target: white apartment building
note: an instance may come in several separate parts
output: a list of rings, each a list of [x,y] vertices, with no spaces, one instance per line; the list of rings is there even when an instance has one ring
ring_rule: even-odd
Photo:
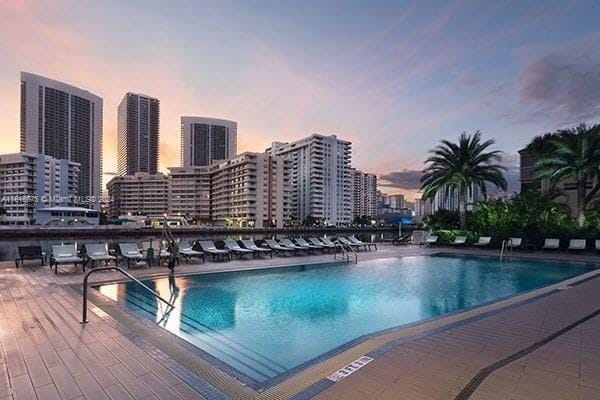
[[[375,174],[366,173],[358,170],[352,169],[353,181],[353,216],[358,217],[367,216],[373,218],[377,216],[378,201],[377,178]]]
[[[392,210],[400,210],[406,207],[405,196],[402,194],[396,194],[394,195],[389,195],[389,205]]]
[[[221,119],[203,117],[183,116],[181,120],[181,167],[196,166],[208,166],[215,162],[229,159],[233,157],[237,154],[237,122]]]
[[[170,214],[174,216],[183,216],[189,219],[218,225],[264,227],[283,227],[290,216],[289,161],[284,158],[265,153],[256,153],[246,152],[226,161],[215,163],[209,167],[191,167],[169,168],[171,181]]]
[[[211,222],[211,175],[207,167],[173,167],[169,168],[170,186],[169,215],[183,217],[188,221],[193,221],[203,224]]]
[[[432,211],[435,212],[442,209],[453,211],[457,211],[459,208],[459,195],[457,190],[450,188],[443,187],[437,191],[432,201]],[[467,210],[472,210],[475,203],[483,199],[483,194],[478,186],[473,185],[467,194]]]
[[[218,224],[241,226],[268,227],[283,227],[290,215],[289,206],[289,161],[284,158],[265,153],[253,153],[247,152],[227,161],[216,164],[210,167],[211,179],[211,212],[213,221]]]
[[[0,217],[0,223],[10,225],[27,225],[36,223],[37,211],[46,207],[57,206],[69,206],[75,204],[78,193],[79,185],[80,164],[64,160],[59,160],[52,157],[39,154],[16,153],[12,154],[0,155],[0,194],[1,206],[6,210],[6,214]]]
[[[350,166],[351,158],[351,143],[337,138],[335,135],[327,136],[315,134],[308,137],[289,143],[274,142],[267,152],[277,156],[283,156],[291,161],[291,204],[292,216],[298,220],[302,220],[309,216],[319,219],[325,224],[338,225],[345,225],[352,222],[353,193],[352,188],[353,179]]]
[[[118,217],[122,215],[141,215],[153,218],[162,217],[168,213],[169,209],[169,176],[160,173],[152,175],[144,172],[140,172],[133,175],[114,176],[107,184],[108,195],[110,199],[109,206],[109,217]]]
[[[103,99],[90,92],[59,81],[21,71],[21,86],[20,129],[21,151],[30,154],[43,154],[59,159],[69,160],[80,164],[81,170],[79,180],[78,196],[92,196],[96,200],[101,196],[102,154],[102,125]],[[85,205],[99,210],[100,206],[98,201],[94,201]]]

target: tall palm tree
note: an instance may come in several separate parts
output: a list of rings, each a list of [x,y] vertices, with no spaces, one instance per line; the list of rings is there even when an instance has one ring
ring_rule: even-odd
[[[600,176],[600,123],[589,127],[582,124],[573,129],[559,130],[556,135],[556,139],[551,142],[551,151],[545,152],[536,163],[536,169],[533,175],[535,179],[549,179],[552,184],[565,180],[574,180],[577,192],[577,218],[580,226],[585,223],[585,212],[587,205],[594,197],[600,188],[598,180]],[[592,183],[592,188],[588,191],[588,183]]]
[[[487,197],[486,183],[490,183],[506,191],[507,184],[503,174],[507,169],[500,164],[502,151],[496,150],[488,151],[489,147],[495,144],[495,140],[481,141],[481,131],[476,131],[472,136],[465,133],[460,134],[458,143],[453,143],[447,140],[442,140],[438,146],[430,151],[431,156],[424,162],[428,164],[421,179],[424,200],[433,198],[438,191],[443,190],[448,194],[458,191],[460,223],[461,229],[466,227],[466,215],[467,197],[474,188],[480,188],[484,197]]]

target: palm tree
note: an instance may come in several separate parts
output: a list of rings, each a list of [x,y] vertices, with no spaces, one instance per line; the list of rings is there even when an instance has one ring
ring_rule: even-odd
[[[557,132],[555,139],[551,141],[551,150],[543,154],[536,164],[534,179],[549,179],[553,185],[560,181],[567,180],[575,181],[577,193],[577,217],[580,227],[585,223],[585,212],[587,205],[594,197],[600,188],[598,180],[600,173],[600,123],[589,127],[582,124],[573,129],[561,130]],[[591,181],[593,185],[589,193],[587,186]]]
[[[467,197],[476,186],[481,189],[483,196],[487,197],[486,183],[490,183],[506,191],[507,185],[503,173],[507,169],[499,164],[502,152],[498,150],[488,151],[489,147],[495,144],[495,140],[489,140],[481,143],[481,131],[476,131],[472,136],[462,133],[457,144],[443,139],[438,146],[430,151],[431,156],[424,163],[429,164],[424,170],[421,180],[424,200],[433,198],[438,191],[443,190],[448,194],[458,191],[459,205],[460,225],[463,230],[466,224],[466,215]]]

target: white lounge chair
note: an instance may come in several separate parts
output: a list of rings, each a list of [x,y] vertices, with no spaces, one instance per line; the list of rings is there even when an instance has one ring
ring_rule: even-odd
[[[253,240],[249,239],[245,240],[242,240],[242,243],[246,249],[253,250],[257,255],[264,254],[269,254],[272,259],[273,255],[273,250],[269,248],[265,248],[257,246]]]
[[[595,251],[598,252],[600,251],[600,239],[596,239],[595,242]]]
[[[309,252],[307,251],[313,250],[311,248],[306,246],[302,246],[295,244],[289,239],[279,239],[279,244],[285,247],[298,251],[304,251]]]
[[[411,239],[411,244],[415,245],[419,245],[426,244],[426,237],[428,236],[424,230],[415,230],[412,232]]]
[[[305,247],[308,247],[314,251],[318,250],[322,250],[320,251],[324,252],[324,247],[321,245],[312,244],[308,242],[303,238],[299,237],[300,238],[295,238],[295,241],[297,245]]]
[[[549,238],[545,239],[544,245],[542,246],[542,250],[559,250],[560,248],[560,240],[558,239],[552,238],[548,239]]]
[[[221,258],[224,262],[225,258],[231,261],[231,253],[227,250],[221,249],[217,249],[215,245],[212,241],[198,241],[199,246],[201,247],[202,251],[211,255],[212,255],[214,262],[217,258]]]
[[[313,244],[319,246],[320,246],[324,249],[335,249],[335,245],[333,244],[328,244],[319,239],[315,237],[310,237],[312,238],[308,238],[308,241]]]
[[[132,260],[136,266],[139,261],[145,261],[147,266],[149,267],[150,263],[146,256],[142,254],[142,253],[138,246],[134,243],[119,243],[118,246],[119,253],[122,259],[126,260],[128,269],[131,267]]]
[[[91,268],[95,268],[94,267],[95,262],[105,262],[107,265],[110,261],[114,261],[116,266],[117,261],[115,256],[110,255],[105,244],[86,244],[83,245],[86,262],[89,262]]]
[[[370,250],[371,245],[372,246],[377,250],[377,244],[373,242],[364,242],[360,240],[354,236],[348,236],[347,239],[351,242],[358,245],[363,245]]]
[[[478,242],[473,244],[474,247],[487,247],[490,245],[491,241],[491,237],[479,237]]]
[[[361,246],[365,249],[365,252],[367,250],[367,246],[366,245],[360,245],[349,241],[349,240],[344,237],[340,237],[342,236],[338,237],[337,236],[337,241],[347,248],[351,248],[359,251]]]
[[[586,240],[584,239],[571,239],[567,251],[581,251],[585,252],[586,248]]]
[[[191,258],[195,258],[202,259],[203,264],[205,261],[205,256],[203,252],[194,249],[192,245],[187,241],[182,241],[178,242],[179,253],[188,263]]]
[[[273,239],[265,239],[265,242],[269,248],[279,254],[280,253],[286,254],[287,253],[295,254],[297,250],[284,246],[283,246]]]
[[[510,246],[514,251],[514,249],[518,249],[521,247],[522,243],[522,238],[514,237],[510,237],[512,238],[509,238],[508,246]]]
[[[466,243],[466,236],[457,236],[454,241],[450,243],[451,245],[456,246],[464,246]]]
[[[237,256],[241,259],[242,256],[246,254],[251,255],[254,259],[255,253],[253,250],[245,248],[241,248],[238,243],[234,240],[225,240],[224,243],[225,248],[230,251],[239,255]]]
[[[436,244],[438,240],[438,236],[436,235],[427,235],[425,238],[424,244],[427,246],[432,246]]]
[[[82,267],[84,273],[85,271],[85,266],[84,261],[78,254],[77,249],[75,244],[71,244],[67,245],[52,245],[52,252],[50,260],[50,269],[53,265],[55,274],[57,274],[57,269],[59,265],[72,265],[76,267],[79,263]]]

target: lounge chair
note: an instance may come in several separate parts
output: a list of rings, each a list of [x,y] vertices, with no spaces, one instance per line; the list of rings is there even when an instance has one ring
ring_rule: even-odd
[[[191,244],[187,241],[180,241],[178,244],[179,250],[179,254],[188,262],[194,257],[202,260],[203,264],[205,261],[205,256],[203,252],[194,250]]]
[[[509,237],[508,246],[511,247],[514,251],[514,249],[518,249],[521,247],[522,243],[522,238],[512,237],[510,239]]]
[[[364,247],[365,250],[367,250],[367,246],[366,245],[359,245],[351,242],[347,239],[344,237],[340,237],[342,236],[336,238],[339,243],[347,248],[350,248],[354,250],[360,250],[360,246]]]
[[[466,236],[457,236],[454,241],[450,243],[451,245],[456,246],[464,246],[466,243]]]
[[[358,245],[363,245],[370,250],[371,246],[373,246],[377,251],[377,244],[373,242],[364,242],[360,240],[354,236],[348,236],[347,239],[351,242]]]
[[[46,258],[46,254],[42,250],[41,246],[18,246],[18,252],[19,256],[15,260],[15,264],[16,268],[26,260],[34,260],[39,259],[41,262],[41,266],[45,265]]]
[[[118,250],[120,257],[119,261],[126,260],[128,269],[131,267],[132,261],[136,266],[140,261],[144,261],[149,268],[150,266],[150,260],[144,255],[142,253],[137,244],[133,243],[118,243]]]
[[[305,246],[300,246],[295,244],[289,239],[280,239],[279,241],[280,245],[296,250],[297,252],[301,251],[305,251],[307,252],[313,250],[309,247]]]
[[[336,243],[332,242],[329,238],[325,237],[321,237],[323,238],[320,238],[320,241],[325,244],[325,245],[330,246],[334,248],[338,246]]]
[[[116,266],[117,261],[116,257],[110,255],[105,244],[84,244],[83,247],[83,253],[85,257],[86,263],[90,263],[90,267],[94,268],[96,262],[103,262],[107,264],[107,266],[110,261],[114,261]]]
[[[224,243],[225,248],[233,253],[238,255],[240,259],[244,254],[248,254],[253,256],[251,257],[255,257],[255,253],[252,249],[241,248],[238,243],[234,240],[225,240]]]
[[[491,237],[487,237],[483,236],[485,237],[479,237],[478,242],[473,244],[474,247],[489,247],[491,242]]]
[[[585,252],[586,250],[586,240],[584,239],[570,239],[570,242],[567,251],[580,251]]]
[[[147,241],[142,242],[142,251],[146,253],[147,258],[150,260],[157,260],[159,266],[161,262],[166,261],[170,258],[171,254],[163,245],[161,241],[155,240]]]
[[[265,239],[265,243],[266,243],[268,247],[277,253],[290,253],[294,254],[298,251],[296,249],[290,248],[286,246],[283,246],[273,239]]]
[[[595,242],[595,252],[599,252],[600,250],[600,239],[596,239]]]
[[[436,243],[437,245],[438,237],[439,236],[433,235],[428,235],[425,237],[424,244],[427,246],[434,246]]]
[[[321,245],[317,245],[309,243],[303,238],[300,237],[295,239],[296,244],[303,247],[307,247],[313,250],[313,251],[320,250],[323,252],[324,252],[324,247]]]
[[[67,245],[52,245],[52,252],[50,260],[50,268],[54,267],[54,271],[57,275],[57,269],[59,265],[72,265],[76,267],[79,263],[82,267],[84,273],[85,271],[85,264],[83,259],[79,255],[76,248],[76,244],[71,244]]]
[[[560,248],[560,243],[559,239],[556,239],[553,238],[549,239],[545,239],[544,245],[542,246],[541,250],[559,250]]]
[[[335,250],[335,244],[331,243],[332,244],[328,244],[319,239],[315,237],[308,238],[308,240],[311,244],[318,246],[320,246],[324,249],[322,250]]]
[[[229,251],[224,249],[217,249],[215,245],[212,241],[197,241],[198,244],[202,250],[204,252],[211,255],[213,257],[213,261],[217,261],[217,258],[221,258],[221,260],[225,261],[225,259],[231,260],[231,255]]]
[[[245,249],[253,250],[257,256],[260,256],[260,254],[269,254],[272,259],[273,255],[273,249],[261,247],[257,246],[253,240],[249,239],[241,241]]]

